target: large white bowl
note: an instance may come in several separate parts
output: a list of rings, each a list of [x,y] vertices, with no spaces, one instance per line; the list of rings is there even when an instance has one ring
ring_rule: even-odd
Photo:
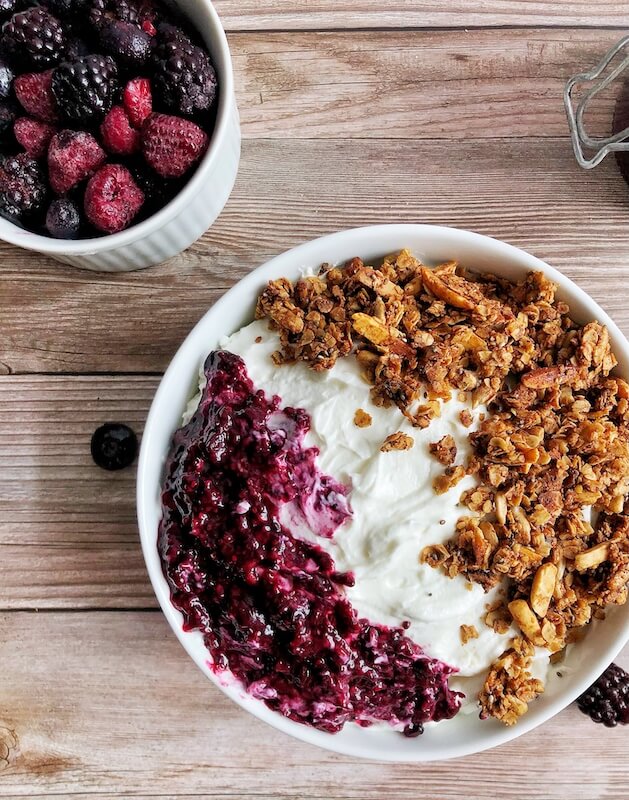
[[[219,89],[217,116],[209,147],[192,177],[172,201],[146,220],[119,233],[95,238],[72,241],[56,239],[30,232],[0,217],[0,238],[25,249],[42,253],[74,266],[98,271],[117,272],[136,270],[162,262],[184,250],[204,233],[220,214],[229,197],[237,175],[240,155],[240,127],[235,97],[232,64],[228,43],[218,16],[209,0],[179,0],[173,2],[196,27],[209,49],[217,74]]]
[[[608,326],[621,374],[629,375],[629,344],[611,319],[585,292],[556,270],[520,249],[487,237],[457,229],[418,225],[384,225],[345,231],[304,244],[276,258],[251,273],[225,294],[206,314],[188,336],[171,363],[157,391],[146,423],[139,461],[137,495],[139,526],[144,555],[153,587],[165,615],[186,650],[203,672],[235,702],[269,724],[299,739],[344,754],[391,761],[424,761],[441,760],[478,752],[506,742],[533,729],[563,709],[597,678],[629,639],[629,604],[610,612],[606,621],[590,630],[582,643],[572,649],[561,667],[562,679],[553,672],[545,693],[531,704],[529,712],[510,729],[493,720],[480,721],[474,713],[427,726],[423,736],[410,740],[393,731],[365,729],[347,724],[342,732],[331,735],[288,720],[246,694],[232,683],[223,685],[208,666],[209,656],[199,632],[183,632],[181,615],[171,603],[157,548],[157,534],[160,517],[160,486],[173,432],[179,427],[182,413],[196,386],[199,366],[224,335],[233,332],[252,319],[255,299],[268,280],[284,276],[296,279],[305,268],[317,268],[322,262],[339,263],[357,255],[369,262],[406,246],[429,265],[453,258],[471,269],[488,270],[511,279],[521,278],[528,270],[541,270],[560,286],[560,297],[569,303],[574,317],[582,323],[595,319]]]

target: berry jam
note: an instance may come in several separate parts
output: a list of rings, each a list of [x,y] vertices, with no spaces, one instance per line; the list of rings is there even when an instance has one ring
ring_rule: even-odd
[[[452,718],[459,709],[461,695],[447,687],[453,668],[430,657],[400,629],[376,625],[358,617],[343,589],[354,584],[352,573],[337,573],[332,557],[316,544],[294,536],[279,519],[300,520],[318,535],[330,537],[351,515],[347,488],[316,468],[317,448],[303,446],[311,422],[304,409],[282,408],[280,399],[255,390],[241,358],[225,351],[212,352],[204,365],[207,382],[199,407],[190,421],[175,434],[167,466],[159,546],[174,605],[183,613],[185,630],[198,629],[203,633],[216,673],[230,671],[250,693],[284,716],[329,732],[338,732],[348,720],[366,726],[380,720],[402,728],[408,737],[422,733],[424,722]]]

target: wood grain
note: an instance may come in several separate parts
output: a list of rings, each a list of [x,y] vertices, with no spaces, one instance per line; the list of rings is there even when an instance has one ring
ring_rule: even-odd
[[[244,137],[301,138],[481,138],[568,135],[562,95],[566,78],[595,65],[604,53],[619,37],[618,31],[565,29],[536,30],[386,31],[245,34],[229,36]],[[610,92],[591,115],[590,123],[610,131],[614,93]]]
[[[336,140],[274,141],[245,141],[239,176],[232,197],[217,223],[185,254],[150,270],[118,276],[80,271],[0,243],[0,372],[154,372],[163,370],[188,331],[224,289],[273,255],[304,241],[339,229],[375,223],[420,222],[459,226],[495,236],[522,247],[563,270],[606,308],[629,334],[629,309],[617,286],[629,285],[629,191],[610,158],[592,173],[578,169],[567,140],[488,140],[464,142]]]
[[[465,785],[468,797],[521,800],[524,785],[529,800],[619,800],[629,793],[629,777],[626,767],[627,730],[596,727],[573,707],[542,727],[497,750],[452,762],[424,765],[399,765],[354,761],[291,740],[241,711],[208,682],[184,653],[160,613],[15,613],[0,615],[0,642],[5,655],[2,665],[3,685],[11,686],[11,706],[0,709],[0,749],[5,743],[5,769],[0,757],[0,789],[3,797],[67,796],[83,795],[173,797],[192,795],[211,798],[355,798],[377,800],[394,794],[401,800],[416,800],[419,794],[435,800],[456,800]],[[621,662],[629,666],[629,651],[625,651]],[[605,769],[592,770],[592,764],[605,765]]]
[[[599,0],[595,3],[585,0],[557,0],[553,3],[537,1],[517,2],[510,0],[451,0],[437,3],[432,0],[389,0],[385,3],[374,0],[302,0],[288,3],[284,0],[215,0],[214,4],[227,30],[262,30],[275,29],[298,30],[322,30],[338,28],[419,28],[434,27],[455,28],[481,26],[490,27],[512,25],[567,25],[576,27],[625,26],[629,13],[629,3],[621,1]]]
[[[90,437],[97,426],[108,421],[124,421],[140,434],[157,381],[151,377],[73,378],[36,376],[0,380],[0,471],[3,487],[0,502],[0,608],[29,608],[140,607],[156,605],[140,552],[134,501],[135,467],[112,474],[98,468],[90,457]]]

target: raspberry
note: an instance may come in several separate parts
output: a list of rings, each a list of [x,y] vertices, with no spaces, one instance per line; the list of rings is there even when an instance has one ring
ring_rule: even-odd
[[[14,134],[17,141],[27,153],[33,158],[38,159],[44,157],[47,151],[49,143],[55,132],[55,127],[45,122],[27,117],[19,117],[14,124]]]
[[[208,142],[208,136],[199,126],[192,122],[179,117],[162,114],[152,114],[144,125],[143,132],[142,151],[147,162],[155,171],[163,177],[169,178],[180,177],[190,169],[201,157],[207,148]]]
[[[87,218],[98,230],[107,233],[114,233],[122,230],[128,226],[139,211],[144,201],[144,195],[135,182],[129,170],[118,164],[109,164],[101,168],[88,182],[84,200],[84,207]]]
[[[629,674],[619,666],[612,663],[591,687],[577,699],[578,708],[595,722],[602,723],[608,727],[614,727],[619,723],[623,725],[629,724]]]
[[[129,155],[137,151],[140,145],[140,133],[132,127],[123,106],[114,106],[108,113],[100,128],[101,137],[105,148],[112,153],[124,155]]]
[[[158,40],[153,56],[155,71],[153,81],[155,95],[166,108],[178,114],[189,116],[199,112],[207,112],[215,100],[217,87],[217,77],[213,66],[207,53],[190,41],[180,29],[163,23],[158,29]]]
[[[52,90],[52,83],[53,69],[40,73],[26,73],[17,77],[14,82],[14,89],[18,100],[26,112],[30,115],[46,122],[56,121],[58,117],[56,103]]]
[[[141,128],[146,119],[150,116],[152,109],[152,98],[150,81],[146,78],[137,78],[128,82],[123,93],[123,104],[132,125],[137,128]]]
[[[79,209],[74,202],[66,198],[58,198],[52,202],[47,211],[45,223],[47,229],[52,237],[64,239],[77,239],[81,224],[81,217]]]
[[[58,194],[63,194],[94,172],[106,159],[106,154],[92,135],[84,131],[63,130],[53,136],[48,149],[48,164],[50,184],[53,190]]]
[[[0,167],[0,214],[11,219],[19,220],[33,215],[43,207],[47,194],[45,179],[42,171],[36,161],[24,153],[16,156],[7,157]]]
[[[114,57],[118,64],[130,70],[139,71],[145,66],[151,54],[152,37],[132,23],[120,21],[106,21],[99,29],[99,40],[104,52]]]
[[[12,87],[14,76],[13,70],[11,68],[4,60],[0,59],[0,99],[6,99],[10,97],[12,93]]]
[[[101,120],[113,104],[118,85],[116,64],[110,56],[90,55],[71,62],[65,62],[54,70],[52,78],[52,89],[59,110],[68,120],[87,125]]]
[[[4,52],[12,62],[27,68],[31,67],[37,70],[43,70],[56,64],[61,60],[66,44],[64,31],[59,20],[40,7],[33,7],[24,12],[15,14],[3,27],[2,46]]]

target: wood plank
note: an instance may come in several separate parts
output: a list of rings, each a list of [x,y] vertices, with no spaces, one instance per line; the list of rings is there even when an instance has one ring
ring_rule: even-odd
[[[224,289],[268,258],[303,241],[344,228],[376,223],[419,222],[449,225],[476,230],[519,245],[566,272],[607,309],[629,335],[629,308],[617,287],[629,284],[629,191],[610,158],[591,173],[578,168],[567,140],[489,140],[465,142],[336,140],[274,141],[245,141],[239,177],[231,199],[215,226],[184,254],[159,267],[124,275],[108,275],[81,271],[0,243],[0,372],[162,371],[187,332]]]
[[[160,613],[121,612],[41,614],[15,612],[0,615],[3,662],[3,700],[0,715],[0,783],[3,797],[80,796],[178,796],[283,798],[355,798],[375,800],[394,795],[402,800],[415,800],[419,792],[432,800],[459,800],[462,785],[473,799],[521,800],[524,786],[530,800],[621,800],[629,791],[626,757],[629,729],[597,728],[573,706],[531,734],[493,751],[448,763],[405,765],[364,762],[331,754],[290,739],[250,717],[230,702],[202,676],[180,647]],[[625,650],[620,662],[629,667],[629,650]]]
[[[134,493],[135,467],[111,474],[95,466],[90,455],[90,437],[97,426],[107,421],[124,421],[140,435],[157,379],[148,377],[75,378],[40,376],[0,379],[0,473],[3,477],[3,489],[0,501],[0,607],[23,608],[140,607],[156,605],[144,567],[137,530]]]
[[[238,34],[229,35],[244,137],[303,138],[481,138],[567,135],[567,128],[562,95],[567,78],[595,65],[607,49],[620,38],[618,31],[564,29],[532,30],[393,31]],[[592,124],[605,124],[609,133],[614,95],[611,91],[592,116]]]
[[[227,30],[321,30],[347,28],[416,28],[439,27],[450,28],[488,27],[514,25],[538,26],[545,25],[561,25],[578,27],[625,26],[629,11],[629,3],[600,0],[594,4],[588,0],[558,0],[552,3],[532,0],[522,3],[515,3],[511,0],[450,0],[446,3],[429,0],[390,0],[385,4],[376,0],[304,0],[288,3],[278,0],[215,0],[214,4]]]

